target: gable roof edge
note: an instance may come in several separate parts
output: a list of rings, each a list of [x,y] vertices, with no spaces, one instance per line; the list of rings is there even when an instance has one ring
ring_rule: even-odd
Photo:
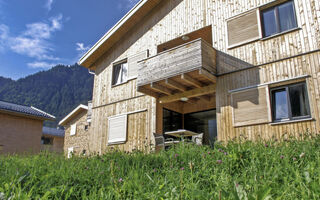
[[[86,106],[82,104],[81,104],[72,111],[64,118],[59,122],[59,125],[62,126],[69,120],[69,118],[73,117],[74,114],[81,109],[86,110],[88,110],[88,106]]]
[[[107,42],[124,26],[128,21],[136,15],[139,13],[137,12],[144,9],[142,9],[147,3],[152,4],[152,3],[156,4],[160,2],[160,0],[140,0],[131,10],[114,25],[107,33],[100,38],[98,42],[97,42],[79,59],[78,64],[87,68],[92,68],[92,64],[95,62],[89,61],[89,60],[93,55],[101,46]],[[147,10],[145,14],[145,16],[151,10]],[[92,59],[96,60],[95,58]],[[152,7],[150,9],[154,7],[150,6]]]

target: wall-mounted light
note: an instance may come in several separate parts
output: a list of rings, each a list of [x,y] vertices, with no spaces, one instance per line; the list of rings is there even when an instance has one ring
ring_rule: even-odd
[[[180,100],[184,102],[188,101],[189,99],[186,97],[182,97]]]
[[[180,38],[185,41],[186,41],[190,39],[190,37],[186,35],[185,35]]]

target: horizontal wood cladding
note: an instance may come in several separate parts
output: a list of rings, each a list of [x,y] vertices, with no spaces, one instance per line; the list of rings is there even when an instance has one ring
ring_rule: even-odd
[[[214,74],[216,73],[215,62],[215,56],[216,58],[215,50],[211,46],[201,39],[197,39],[189,43],[184,44],[175,48],[162,52],[157,55],[140,62],[140,68],[138,77],[137,81],[137,85],[140,86],[146,85],[150,83],[155,82],[186,73],[195,70],[204,68],[208,71]]]
[[[231,47],[248,42],[250,42],[256,40],[260,38],[259,24],[258,19],[258,10],[255,9],[244,14],[238,16],[227,21],[228,37],[228,46]]]
[[[263,86],[261,87],[253,88],[244,90],[237,92],[231,93],[231,101],[233,112],[233,125],[237,127],[238,126],[253,125],[266,123],[271,122],[270,109],[269,105],[270,105],[268,95],[268,86]]]

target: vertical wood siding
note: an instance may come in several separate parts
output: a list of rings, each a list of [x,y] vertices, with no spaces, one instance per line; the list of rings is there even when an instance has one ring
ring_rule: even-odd
[[[147,135],[155,131],[155,100],[150,97],[139,97],[142,93],[136,92],[136,79],[116,87],[111,87],[112,67],[113,62],[126,58],[148,49],[151,57],[156,54],[158,45],[212,24],[212,33],[213,47],[221,51],[254,65],[261,64],[318,49],[320,48],[320,2],[316,0],[295,0],[298,25],[301,29],[265,40],[260,40],[234,48],[228,50],[227,33],[227,19],[273,1],[273,0],[164,0],[143,19],[95,63],[96,69],[96,74],[94,82],[93,101],[93,130],[90,140],[96,151],[102,151],[106,150],[107,126],[107,117],[124,112],[138,110],[143,104],[143,108],[148,108],[147,120],[148,124]],[[319,121],[273,126],[266,125],[235,129],[232,126],[232,118],[230,114],[230,95],[225,92],[229,89],[279,80],[304,74],[309,74],[313,77],[308,79],[310,100],[313,107],[313,115],[318,121],[319,93],[319,54],[313,54],[276,63],[218,78],[217,101],[217,108],[221,108],[218,114],[219,122],[219,139],[225,139],[236,136],[245,131],[252,138],[255,132],[263,132],[270,135],[283,133],[289,129],[299,131],[309,127],[313,130],[319,130]],[[123,99],[131,99],[126,101]]]

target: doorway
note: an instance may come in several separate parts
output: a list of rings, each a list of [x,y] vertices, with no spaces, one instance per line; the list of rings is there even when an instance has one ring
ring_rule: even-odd
[[[203,143],[209,145],[213,144],[216,140],[217,136],[217,130],[216,111],[215,109],[204,111],[183,114],[166,109],[163,109],[163,133],[170,131],[175,131],[179,129],[184,129],[192,131],[198,133],[202,133],[204,134]]]

